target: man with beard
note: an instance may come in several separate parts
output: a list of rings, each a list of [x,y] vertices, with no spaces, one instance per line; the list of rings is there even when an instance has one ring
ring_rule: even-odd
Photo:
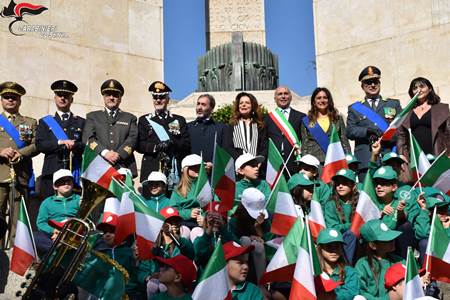
[[[191,153],[200,155],[206,163],[206,167],[211,169],[214,152],[214,145],[215,141],[221,146],[223,124],[215,121],[211,116],[215,106],[215,100],[213,96],[209,94],[203,94],[198,97],[196,104],[196,112],[197,118],[193,121],[188,123],[187,126],[191,142]]]

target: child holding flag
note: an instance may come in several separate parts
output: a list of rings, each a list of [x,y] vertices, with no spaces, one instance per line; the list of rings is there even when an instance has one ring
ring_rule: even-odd
[[[154,171],[151,172],[146,180],[142,182],[143,193],[142,193],[145,198],[145,204],[154,210],[159,213],[162,209],[170,205],[170,200],[166,196],[167,181],[167,177],[161,172]]]

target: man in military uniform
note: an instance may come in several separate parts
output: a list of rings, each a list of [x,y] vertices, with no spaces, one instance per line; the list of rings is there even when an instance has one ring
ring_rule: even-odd
[[[293,147],[292,143],[293,139],[288,139],[287,136],[296,136],[296,138],[300,139],[300,129],[302,120],[306,115],[303,113],[294,109],[290,106],[292,99],[292,95],[290,89],[285,86],[279,86],[274,93],[274,98],[277,108],[265,116],[264,122],[267,129],[268,135],[272,140],[285,161],[286,161]],[[296,153],[293,153],[287,162],[287,169],[291,175],[299,171],[298,165],[295,163]],[[286,119],[286,123],[282,122]],[[290,132],[292,128],[294,132]],[[290,124],[290,128],[289,128],[288,124]]]
[[[51,85],[51,89],[55,92],[54,98],[56,107],[56,112],[54,116],[49,115],[39,120],[36,135],[36,146],[38,151],[45,154],[44,162],[40,182],[40,194],[43,199],[54,194],[53,183],[52,179],[55,172],[60,169],[67,169],[71,170],[74,176],[75,186],[79,186],[79,179],[82,156],[84,145],[82,141],[82,135],[85,119],[75,115],[70,111],[74,95],[78,89],[75,84],[67,80],[58,80]]]
[[[167,85],[160,81],[155,81],[150,85],[149,90],[152,95],[155,112],[140,117],[138,123],[139,131],[138,152],[144,153],[141,169],[141,182],[147,179],[148,175],[153,171],[158,171],[161,169],[169,179],[168,188],[171,189],[171,183],[178,181],[176,178],[180,173],[181,160],[190,152],[190,141],[185,118],[171,113],[166,109],[170,98],[168,93],[172,91]]]
[[[19,112],[19,108],[21,104],[21,98],[26,92],[22,86],[14,82],[5,82],[0,85],[0,94],[3,111],[0,117],[0,212],[1,216],[5,216],[12,192],[15,192],[14,206],[9,208],[14,212],[12,220],[9,220],[10,238],[10,243],[14,236],[16,223],[19,207],[19,202],[20,196],[27,197],[27,189],[30,178],[32,174],[32,162],[31,158],[37,154],[35,143],[35,134],[37,123],[35,119],[23,116]],[[16,182],[13,190],[11,185],[11,180]]]
[[[389,124],[402,109],[399,100],[395,99],[383,98],[380,94],[380,84],[381,72],[376,66],[368,66],[361,71],[358,79],[361,83],[361,87],[365,94],[365,98],[353,104],[348,107],[347,128],[347,137],[351,140],[355,140],[355,148],[354,153],[356,157],[360,162],[359,181],[363,182],[371,156],[370,151],[371,144],[380,138],[389,125]],[[392,150],[396,143],[394,138],[394,141],[382,142],[382,152],[384,153]]]
[[[138,134],[137,125],[137,118],[133,114],[120,110],[120,106],[124,92],[124,88],[120,82],[113,79],[108,79],[101,86],[101,93],[103,96],[105,107],[103,110],[94,111],[87,114],[82,138],[84,142],[88,142],[88,145],[118,170],[121,167],[127,168],[131,170],[133,177],[137,177],[137,169],[135,159],[133,152],[136,146]]]

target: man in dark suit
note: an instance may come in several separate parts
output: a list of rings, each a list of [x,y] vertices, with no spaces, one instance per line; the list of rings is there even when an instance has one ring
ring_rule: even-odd
[[[357,159],[361,162],[359,168],[360,168],[359,177],[360,182],[363,182],[368,166],[371,154],[370,152],[371,144],[379,138],[383,133],[386,127],[402,109],[399,100],[395,99],[383,98],[380,94],[380,84],[381,72],[376,66],[368,66],[361,71],[358,79],[361,83],[361,87],[365,94],[365,98],[353,104],[348,107],[348,112],[346,133],[348,138],[355,141],[355,146],[354,153]],[[382,142],[382,154],[393,150],[397,139],[393,139],[392,141]]]
[[[52,83],[51,88],[55,93],[54,97],[56,108],[56,112],[54,116],[49,115],[39,120],[36,135],[36,146],[38,151],[45,154],[43,167],[40,182],[40,196],[44,199],[54,194],[53,183],[53,173],[60,169],[70,169],[74,175],[75,182],[79,189],[79,179],[82,156],[84,145],[82,141],[82,135],[85,119],[75,115],[70,110],[74,95],[78,89],[75,84],[67,80],[59,80]]]
[[[302,118],[306,116],[305,114],[292,108],[290,105],[292,100],[292,95],[290,89],[285,86],[280,86],[275,90],[274,99],[277,105],[276,111],[280,112],[289,123],[294,131],[296,136],[300,139],[300,130]],[[277,124],[271,116],[275,112],[271,112],[270,114],[265,116],[264,122],[267,129],[268,135],[272,140],[285,161],[286,161],[293,148],[291,141],[286,137],[286,133],[282,127],[278,121]],[[294,149],[294,153],[290,157],[286,167],[291,175],[299,171],[297,164],[295,162],[295,156],[300,152]]]
[[[166,84],[160,81],[155,81],[150,85],[149,90],[152,95],[155,112],[140,117],[138,122],[139,134],[138,146],[137,151],[144,154],[142,161],[141,172],[141,182],[147,179],[148,175],[153,171],[157,171],[161,170],[168,178],[168,189],[170,190],[177,181],[177,176],[179,176],[181,171],[181,161],[190,151],[190,141],[185,118],[171,113],[166,109],[170,99],[169,94],[171,90]]]
[[[101,93],[103,97],[105,106],[103,110],[94,111],[87,114],[83,134],[83,141],[100,155],[107,161],[117,169],[122,167],[130,169],[133,177],[137,177],[137,170],[135,158],[133,152],[136,146],[138,134],[137,123],[137,118],[133,114],[122,111],[119,107],[125,90],[119,81],[112,79],[108,79],[101,86]]]
[[[221,145],[223,124],[214,120],[211,116],[215,106],[215,100],[213,96],[209,94],[203,94],[198,97],[196,104],[196,113],[197,117],[194,121],[187,123],[187,128],[189,133],[191,144],[191,154],[197,154],[202,156],[207,168],[211,168],[214,152],[214,141]]]

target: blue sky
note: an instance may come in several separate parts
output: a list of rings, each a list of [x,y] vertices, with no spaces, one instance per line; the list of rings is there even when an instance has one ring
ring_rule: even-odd
[[[312,1],[282,0],[265,0],[266,46],[279,56],[279,83],[288,86],[299,95],[310,95],[316,86],[316,75],[313,63],[315,59]],[[164,80],[173,90],[172,99],[182,99],[197,89],[197,59],[206,52],[205,37],[205,0],[164,0]]]

